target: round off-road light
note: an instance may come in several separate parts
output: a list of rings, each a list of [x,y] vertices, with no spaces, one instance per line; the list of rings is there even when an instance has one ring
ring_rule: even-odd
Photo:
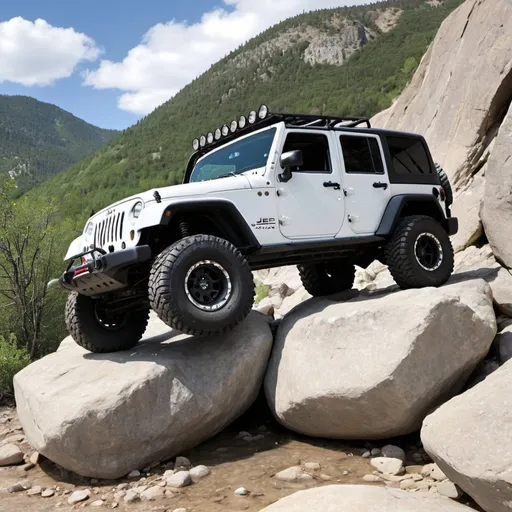
[[[206,144],[206,137],[203,135],[202,135],[199,140],[200,146],[201,148],[205,146]]]
[[[262,104],[258,112],[258,116],[261,120],[265,119],[268,115],[269,111],[267,106]]]
[[[85,232],[85,233],[87,236],[91,236],[93,234],[94,230],[94,226],[93,222],[89,222],[86,227]]]
[[[238,124],[239,129],[242,129],[246,127],[247,121],[246,117],[242,115],[239,119]]]
[[[207,140],[208,144],[211,144],[214,140],[214,134],[211,132],[209,132],[207,136]]]
[[[224,126],[223,124],[222,130],[222,134],[224,137],[228,135],[229,133],[229,128],[227,124],[225,124]]]
[[[249,113],[249,115],[248,120],[249,124],[253,124],[256,122],[257,118],[257,112],[254,110]]]
[[[143,208],[143,203],[139,201],[134,206],[132,212],[133,210],[133,216],[134,218],[138,218]]]
[[[217,129],[216,130],[214,136],[215,140],[219,140],[221,138],[222,134],[221,129],[219,128]]]
[[[238,122],[235,120],[231,122],[230,129],[231,133],[233,133],[237,130],[238,126]]]
[[[193,140],[193,148],[196,152],[199,149],[200,145],[199,138],[198,140],[197,138]]]

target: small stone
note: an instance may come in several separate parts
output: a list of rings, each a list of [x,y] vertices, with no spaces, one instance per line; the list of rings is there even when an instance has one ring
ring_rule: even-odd
[[[204,465],[200,465],[190,469],[189,473],[192,480],[194,482],[209,475],[210,471],[207,466]]]
[[[188,469],[191,467],[191,463],[189,459],[185,457],[181,456],[177,456],[175,462],[175,469],[178,468],[184,468]]]
[[[344,476],[345,476],[349,475],[349,471],[345,470],[342,472],[343,477]]]
[[[431,478],[437,481],[442,481],[447,479],[446,475],[442,471],[436,463],[426,464],[422,469],[421,474],[426,477]]]
[[[438,493],[449,498],[456,499],[462,496],[462,492],[460,490],[452,481],[446,480],[447,481],[440,482],[436,485]]]
[[[137,493],[132,489],[129,489],[123,499],[125,503],[132,503],[139,500],[139,494]]]
[[[240,431],[236,437],[242,439],[246,437],[252,437],[250,433],[245,431]]]
[[[394,475],[397,475],[404,472],[403,461],[399,459],[387,457],[376,457],[370,461],[371,465],[375,468],[382,473]]]
[[[321,469],[321,465],[319,463],[315,462],[306,462],[304,465],[305,468],[311,470],[317,470]]]
[[[404,463],[406,459],[406,455],[404,451],[404,450],[397,446],[393,445],[385,445],[381,450],[382,456],[390,458],[401,459]]]
[[[142,486],[137,486],[132,489],[132,490],[138,494],[140,494],[146,490],[149,487],[144,485]]]
[[[142,500],[154,501],[154,500],[162,498],[165,496],[164,491],[164,489],[160,486],[156,485],[156,486],[151,487],[142,492],[140,496]]]
[[[329,481],[333,479],[333,477],[327,474],[320,474],[319,478],[325,481]]]
[[[28,481],[22,481],[24,482],[19,482],[13,485],[8,487],[7,490],[10,493],[14,493],[19,492],[30,489],[32,484]]]
[[[5,438],[0,444],[5,445],[5,444],[16,443],[22,443],[25,439],[24,435],[22,434],[15,434]]]
[[[250,493],[249,492],[246,488],[242,487],[238,488],[234,491],[234,493],[235,495],[240,496],[246,496]]]
[[[127,483],[122,483],[118,485],[116,489],[119,491],[126,490],[129,488],[129,484]]]
[[[120,505],[116,502],[113,502],[110,506],[110,508],[114,509],[118,507]]]
[[[189,471],[178,471],[166,479],[167,486],[177,488],[183,487],[187,486],[191,484],[191,479]]]
[[[247,435],[242,438],[243,441],[250,442],[254,439],[253,438],[251,435]]]
[[[96,500],[91,503],[90,502],[90,506],[95,507],[102,506],[104,502],[104,500],[103,500],[99,499],[101,500]]]
[[[174,497],[174,493],[173,492],[169,490],[165,490],[165,493],[164,493],[167,498],[172,498]]]
[[[418,487],[416,482],[411,478],[403,480],[400,483],[400,489],[405,490],[417,489]]]
[[[41,494],[42,497],[46,498],[54,496],[55,492],[53,489],[45,489]]]
[[[37,465],[41,463],[43,457],[38,453],[40,452],[35,451],[30,455],[30,459],[29,459],[32,464]]]
[[[371,452],[369,451],[365,451],[362,455],[363,458],[370,458],[371,454]]]
[[[121,501],[127,493],[127,491],[125,490],[121,490],[114,493],[114,497],[113,495],[115,501]]]
[[[127,476],[127,478],[132,479],[140,477],[140,471],[136,470],[132,470]]]
[[[168,470],[167,469],[164,473],[163,478],[165,479],[173,475],[176,472],[172,469]]]
[[[417,462],[421,462],[423,461],[423,457],[420,453],[416,452],[417,453],[413,453],[412,458],[413,460]]]
[[[423,476],[421,474],[413,473],[414,474],[410,474],[411,478],[415,481],[419,481],[423,480]]]
[[[262,440],[266,437],[262,434],[258,434],[255,436],[253,436],[251,440],[254,442],[261,440]]]
[[[89,499],[91,493],[89,489],[84,490],[74,491],[68,499],[68,504],[73,505],[86,500]]]
[[[312,476],[308,474],[303,472],[301,466],[294,466],[289,468],[288,468],[277,473],[274,477],[278,480],[289,482],[296,482],[310,480],[312,479]]]
[[[421,474],[423,467],[422,465],[412,465],[404,467],[407,474]]]
[[[418,481],[417,483],[417,487],[419,491],[428,491],[430,487],[430,485],[428,482],[424,481]]]
[[[42,489],[41,486],[35,486],[28,490],[27,494],[31,496],[34,495],[38,495],[42,493]]]
[[[363,480],[367,482],[377,482],[381,481],[380,477],[377,476],[372,474],[367,474],[363,476]]]
[[[185,508],[176,508],[178,509],[174,509],[173,512],[187,512],[187,509]]]
[[[24,462],[24,458],[23,453],[20,449],[16,444],[11,443],[0,446],[0,466],[8,466],[20,464]]]
[[[370,452],[372,457],[376,457],[380,455],[381,454],[381,450],[378,448],[374,448],[370,450],[372,451]]]

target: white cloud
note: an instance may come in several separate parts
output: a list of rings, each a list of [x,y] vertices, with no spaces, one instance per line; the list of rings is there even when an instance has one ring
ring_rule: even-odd
[[[84,34],[77,32],[72,28],[65,28],[53,27],[44,20],[38,18],[34,23],[20,17],[16,17],[4,22],[0,22],[0,83],[7,81],[13,82],[28,86],[39,85],[49,85],[57,80],[71,76],[78,63],[82,61],[94,61],[99,57],[100,51],[93,40]]]
[[[118,89],[125,92],[120,96],[118,105],[121,109],[140,114],[146,114],[171,97],[221,58],[249,39],[278,22],[304,11],[353,4],[354,0],[224,0],[225,8],[216,9],[204,14],[200,22],[195,24],[173,21],[155,25],[146,33],[140,45],[130,50],[122,62],[102,61],[98,69],[86,73],[84,83],[99,89]]]

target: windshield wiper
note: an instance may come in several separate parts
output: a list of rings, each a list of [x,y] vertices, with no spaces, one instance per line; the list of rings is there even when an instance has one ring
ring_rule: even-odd
[[[238,174],[233,171],[232,172],[223,174],[218,176],[217,175],[217,179],[222,178],[224,178],[232,176],[238,176]]]

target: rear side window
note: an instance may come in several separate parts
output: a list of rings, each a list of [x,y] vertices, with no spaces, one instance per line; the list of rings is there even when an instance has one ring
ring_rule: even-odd
[[[387,136],[389,150],[393,167],[395,173],[401,175],[422,175],[427,176],[432,174],[433,170],[430,164],[430,160],[422,140],[407,137]]]
[[[381,155],[377,139],[373,137],[353,136],[342,135],[340,138],[346,170],[347,173],[374,174],[382,174],[384,171]]]

